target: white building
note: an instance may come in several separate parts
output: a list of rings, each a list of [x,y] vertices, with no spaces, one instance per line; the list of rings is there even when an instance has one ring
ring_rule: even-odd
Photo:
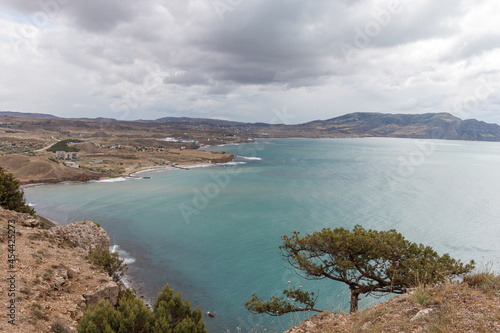
[[[62,151],[58,151],[57,150],[55,159],[60,159],[69,160],[76,159],[79,157],[77,153],[75,152],[68,152]]]

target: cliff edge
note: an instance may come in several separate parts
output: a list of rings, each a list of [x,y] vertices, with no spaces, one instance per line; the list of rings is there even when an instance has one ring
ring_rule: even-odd
[[[40,221],[27,214],[18,213],[0,208],[0,266],[2,281],[0,288],[0,303],[2,310],[0,316],[0,331],[16,332],[62,332],[62,328],[70,332],[76,332],[77,323],[89,305],[95,304],[102,298],[108,299],[112,304],[116,304],[119,290],[118,285],[103,271],[86,260],[88,250],[100,247],[109,249],[110,240],[105,230],[92,221],[77,222],[45,230],[40,228]]]

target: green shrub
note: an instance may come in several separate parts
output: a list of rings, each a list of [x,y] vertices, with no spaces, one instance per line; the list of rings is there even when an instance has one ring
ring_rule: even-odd
[[[167,284],[158,296],[153,308],[153,312],[155,319],[153,330],[155,332],[168,332],[168,328],[172,328],[171,332],[183,332],[204,333],[206,332],[202,314],[200,309],[191,310],[190,302],[186,300],[182,303],[182,295],[179,291],[174,297],[174,290]]]
[[[0,167],[0,206],[6,209],[13,210],[22,213],[28,213],[34,216],[35,214],[34,209],[26,205],[24,198],[24,193],[19,187],[19,181],[10,173],[5,172],[3,168]]]
[[[118,304],[115,309],[108,301],[102,300],[95,306],[90,306],[87,310],[80,322],[77,329],[81,333],[93,333],[102,332],[111,333],[115,332],[158,333],[162,332],[181,333],[185,332],[196,333],[207,333],[203,320],[202,314],[199,308],[192,310],[189,301],[183,301],[180,291],[174,297],[174,290],[167,284],[159,295],[156,301],[152,312],[147,308],[141,300],[137,298],[135,292],[128,289],[120,292]]]
[[[116,282],[119,282],[124,275],[128,268],[127,264],[125,264],[123,259],[120,259],[118,254],[114,251],[113,253],[106,249],[98,248],[97,249],[90,251],[88,255],[88,259],[94,264],[99,266],[103,268],[106,273]]]
[[[82,142],[82,140],[74,139],[68,139],[57,142],[46,150],[54,152],[58,151],[73,152],[78,152],[79,150],[78,148],[74,147],[68,146],[68,143],[77,143]]]
[[[112,333],[117,331],[116,328],[119,324],[118,314],[111,304],[106,300],[101,300],[97,305],[88,307],[85,313],[78,326],[77,330],[78,332],[99,333]]]

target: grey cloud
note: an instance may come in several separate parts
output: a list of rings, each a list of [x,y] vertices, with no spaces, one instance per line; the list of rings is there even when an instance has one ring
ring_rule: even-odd
[[[3,0],[0,6],[2,8],[13,10],[29,16],[38,13],[42,13],[49,19],[55,19],[61,16],[65,16],[68,23],[74,22],[79,27],[92,32],[108,32],[122,22],[127,22],[132,20],[136,11],[134,6],[140,4],[140,1],[124,0],[41,0],[37,1],[33,0]]]
[[[191,57],[173,60],[176,66],[185,69],[193,66],[193,59],[198,71],[204,72],[214,81],[228,81],[237,84],[283,84],[287,87],[310,86],[322,84],[326,78],[345,71],[343,64],[332,65],[331,59],[336,58],[341,59],[345,58],[338,44],[344,40],[353,44],[356,27],[364,29],[366,23],[374,20],[377,10],[386,10],[384,6],[359,13],[370,1],[344,2],[322,1],[309,2],[299,1],[256,1],[250,4],[243,3],[233,11],[225,14],[225,20],[219,23],[215,22],[197,35],[186,35],[186,52],[191,52]],[[451,23],[453,18],[462,13],[463,9],[456,1],[446,0],[439,3],[427,1],[412,12],[405,12],[404,1],[401,1],[401,13],[392,16],[390,24],[370,41],[370,47],[392,47],[412,41],[457,33],[456,27]],[[359,47],[356,52],[364,52]]]
[[[170,75],[164,78],[163,81],[166,84],[176,84],[187,87],[194,85],[207,85],[209,82],[208,78],[202,74],[195,72],[177,72],[172,75]]]
[[[294,75],[301,74],[297,79],[307,82],[303,76],[309,76],[313,82],[317,72],[325,73],[325,59],[331,56],[332,49],[331,36],[336,31],[318,20],[318,16],[327,16],[331,14],[330,20],[339,15],[333,11],[339,6],[326,1],[311,2],[297,1],[284,1],[264,2],[260,1],[227,14],[227,21],[207,27],[201,35],[187,36],[188,49],[184,51],[195,55],[197,67],[216,81],[228,81],[239,84],[261,84],[290,83],[286,80],[294,79]],[[193,66],[183,57],[175,64],[183,69]]]
[[[465,39],[461,39],[459,43],[456,44],[454,57],[458,58],[463,59],[481,55],[485,52],[500,48],[500,34],[496,33],[491,33],[483,35],[469,37]]]
[[[189,14],[190,14],[190,10],[191,0],[172,0],[168,1],[165,1],[161,3],[161,5],[168,9],[168,10],[172,16],[176,21],[180,22],[184,21]]]
[[[5,9],[18,11],[23,14],[25,15],[29,15],[42,10],[42,9],[37,1],[29,0],[2,0],[2,2],[0,2],[0,8],[4,8]]]
[[[225,83],[216,82],[216,83],[209,86],[206,92],[209,94],[214,95],[225,95],[233,91],[235,87],[229,84]]]
[[[431,0],[412,2],[405,0],[396,0],[383,3],[376,7],[360,12],[360,8],[369,3],[365,1],[354,7],[351,7],[345,11],[346,16],[350,18],[346,26],[342,27],[342,41],[357,46],[356,41],[360,44],[365,44],[362,48],[368,47],[375,48],[379,47],[383,48],[392,47],[415,41],[455,35],[461,32],[456,19],[466,12],[465,1],[445,0],[437,2]]]
[[[140,1],[135,2],[127,0],[87,0],[83,1],[73,1],[68,4],[68,8],[76,22],[81,27],[92,32],[106,32],[113,29],[122,22],[128,22],[133,20],[135,11],[135,4],[140,4]]]

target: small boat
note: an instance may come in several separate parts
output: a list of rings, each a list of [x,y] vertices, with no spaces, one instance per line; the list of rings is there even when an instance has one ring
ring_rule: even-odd
[[[209,317],[214,318],[215,317],[215,313],[209,311],[209,313],[208,311],[206,315]]]

